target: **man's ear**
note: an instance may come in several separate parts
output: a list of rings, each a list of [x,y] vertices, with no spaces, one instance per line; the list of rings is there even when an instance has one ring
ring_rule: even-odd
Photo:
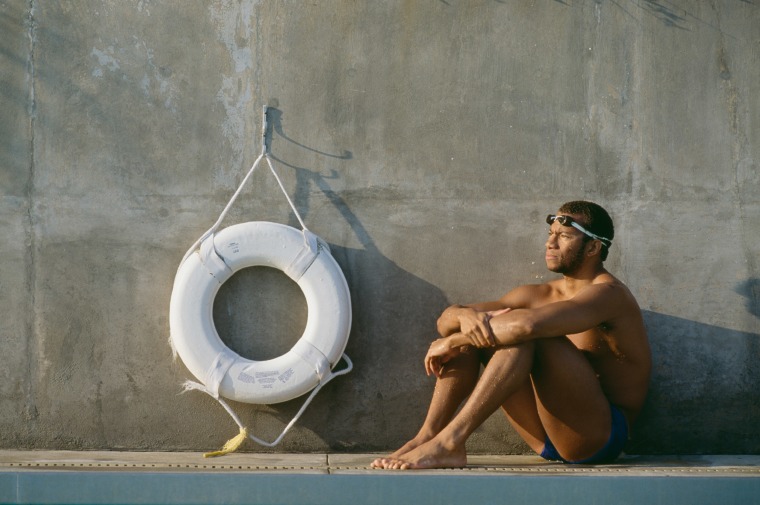
[[[587,243],[587,253],[586,251],[587,256],[593,256],[601,253],[602,242],[598,240],[592,240]]]

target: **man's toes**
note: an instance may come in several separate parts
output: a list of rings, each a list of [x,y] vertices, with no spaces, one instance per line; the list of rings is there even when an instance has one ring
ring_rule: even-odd
[[[387,458],[377,458],[371,463],[372,468],[378,469],[382,469],[387,468]]]
[[[390,464],[390,468],[396,470],[402,470],[408,468],[408,464],[404,461],[400,460],[393,460]]]

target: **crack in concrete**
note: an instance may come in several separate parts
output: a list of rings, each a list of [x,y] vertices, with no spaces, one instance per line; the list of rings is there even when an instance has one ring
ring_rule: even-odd
[[[27,68],[29,88],[27,113],[28,117],[30,159],[29,164],[29,175],[26,189],[27,203],[26,215],[27,219],[27,231],[26,242],[28,250],[26,262],[26,279],[29,292],[30,309],[27,322],[27,330],[29,338],[29,343],[27,349],[27,377],[25,389],[27,399],[23,415],[27,421],[34,421],[38,416],[34,398],[34,380],[36,361],[32,355],[35,345],[39,343],[36,328],[36,240],[34,217],[35,149],[36,105],[36,70],[35,63],[36,35],[35,0],[29,0],[28,27],[29,53],[27,61]]]

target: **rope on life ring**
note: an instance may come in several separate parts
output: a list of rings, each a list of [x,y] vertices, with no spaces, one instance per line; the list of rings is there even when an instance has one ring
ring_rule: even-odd
[[[170,340],[175,357],[179,357],[199,382],[189,381],[184,382],[184,390],[200,390],[215,398],[231,416],[240,429],[240,433],[227,442],[221,451],[203,454],[207,457],[223,455],[234,451],[248,438],[264,446],[273,447],[281,441],[322,387],[336,377],[350,372],[354,366],[345,351],[351,326],[351,302],[347,283],[343,274],[325,242],[308,230],[273,167],[263,140],[261,153],[214,225],[195,242],[182,259],[175,278],[170,305]],[[281,270],[299,285],[307,300],[308,318],[303,335],[288,353],[270,360],[254,361],[241,357],[222,342],[213,323],[213,301],[221,285],[238,271],[251,266],[267,266]],[[302,227],[301,231],[282,224],[266,222],[250,222],[233,225],[216,233],[227,212],[262,159],[266,161]],[[224,398],[247,403],[268,404],[284,402],[312,391],[298,412],[273,442],[267,442],[251,435]],[[342,357],[347,367],[337,371],[333,370]],[[266,134],[266,106],[264,112],[263,138]]]

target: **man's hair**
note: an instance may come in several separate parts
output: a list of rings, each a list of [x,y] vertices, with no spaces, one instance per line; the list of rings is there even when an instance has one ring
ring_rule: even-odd
[[[564,214],[572,214],[580,217],[581,225],[592,233],[608,239],[611,241],[614,237],[614,228],[612,220],[607,211],[597,204],[587,201],[572,201],[564,204],[559,208],[559,213]],[[602,241],[601,258],[602,262],[606,260],[610,248]]]

